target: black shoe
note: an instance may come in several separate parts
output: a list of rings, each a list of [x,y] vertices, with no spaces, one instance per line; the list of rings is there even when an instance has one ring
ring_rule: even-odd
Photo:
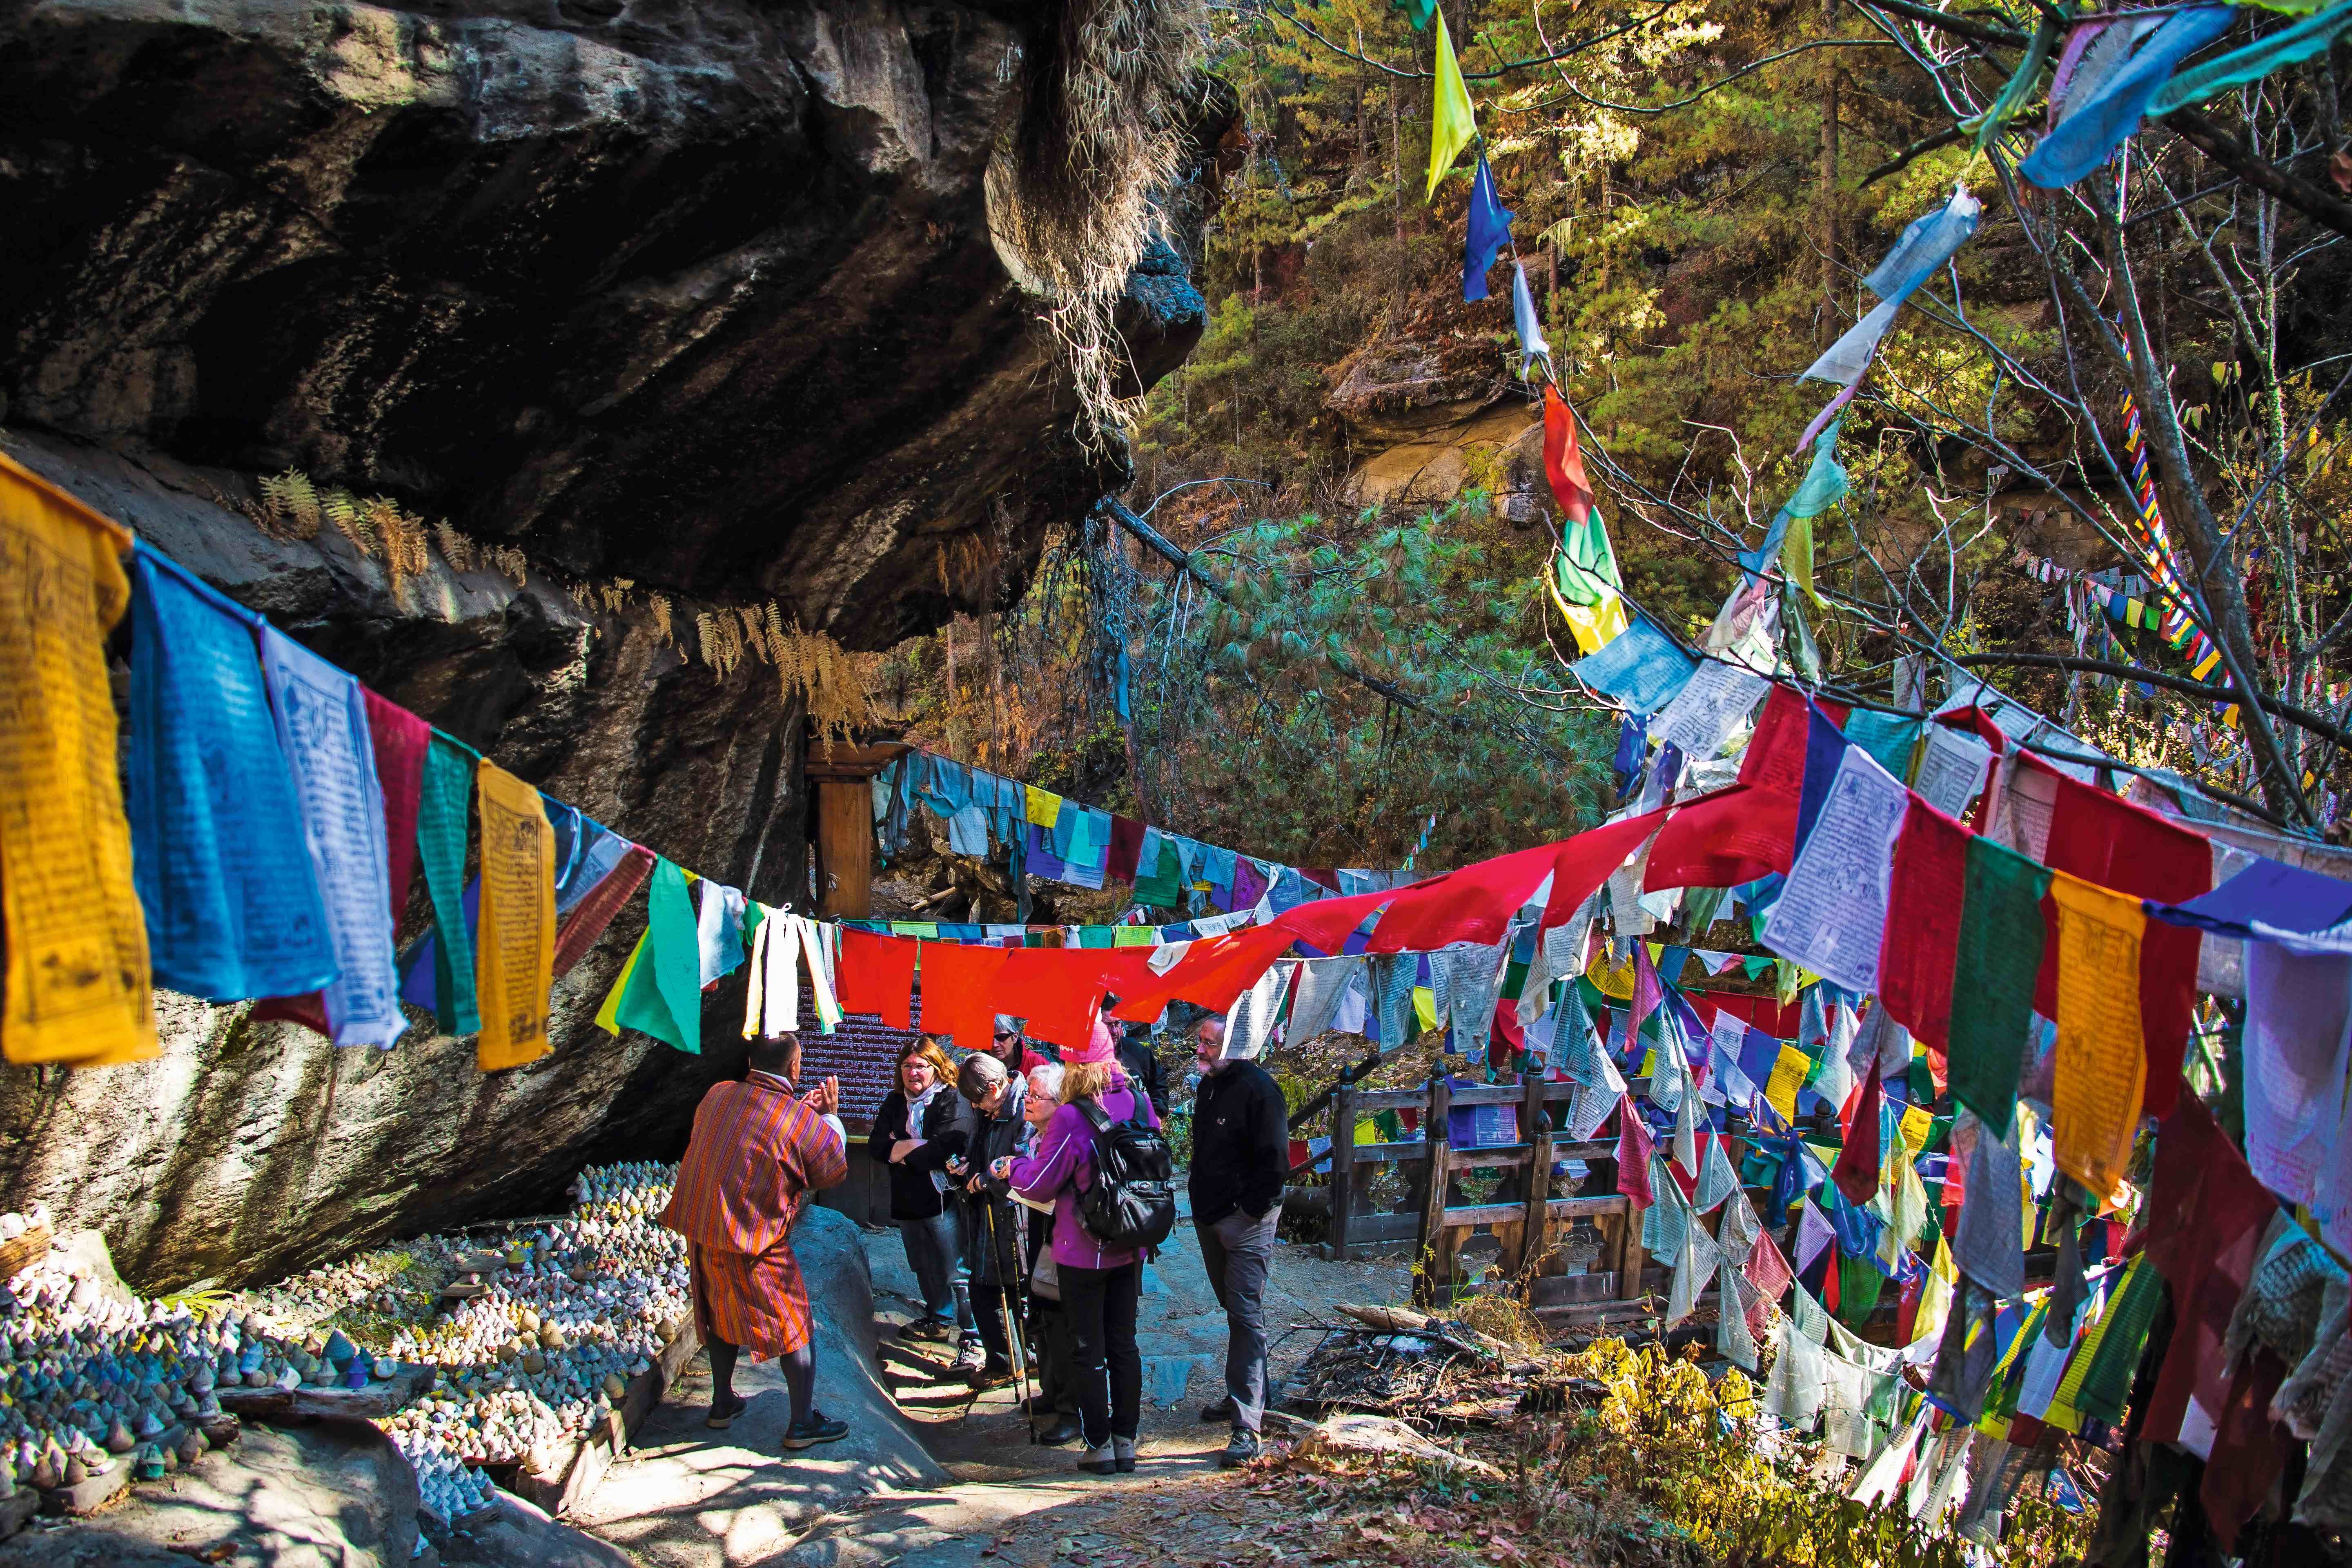
[[[1136,1439],[1115,1437],[1113,1443],[1115,1467],[1118,1473],[1133,1473],[1137,1466]]]
[[[1076,1439],[1081,1436],[1081,1425],[1074,1418],[1065,1415],[1056,1418],[1051,1426],[1040,1431],[1036,1440],[1039,1445],[1048,1447],[1062,1447]]]
[[[1021,1402],[1018,1407],[1019,1413],[1026,1416],[1053,1417],[1067,1415],[1067,1412],[1060,1412],[1055,1399],[1037,1394]]]
[[[923,1319],[906,1324],[900,1329],[898,1337],[902,1339],[931,1343],[948,1342],[956,1339],[958,1332],[955,1324],[936,1320]]]
[[[1227,1446],[1221,1453],[1219,1461],[1222,1468],[1236,1468],[1247,1465],[1260,1457],[1262,1447],[1258,1435],[1238,1426],[1233,1431]]]
[[[806,1420],[791,1426],[782,1438],[782,1447],[789,1450],[798,1450],[838,1440],[847,1435],[848,1424],[844,1421],[827,1418],[821,1410],[812,1408]]]
[[[1229,1396],[1201,1409],[1198,1418],[1203,1423],[1230,1423],[1234,1417],[1234,1411],[1231,1400]]]
[[[733,1396],[723,1404],[715,1400],[706,1418],[706,1426],[716,1429],[725,1429],[745,1410],[748,1402],[740,1396]]]
[[[971,1386],[976,1390],[984,1390],[1001,1386],[1013,1381],[1013,1370],[1009,1360],[991,1356],[979,1369],[967,1372],[966,1376]]]

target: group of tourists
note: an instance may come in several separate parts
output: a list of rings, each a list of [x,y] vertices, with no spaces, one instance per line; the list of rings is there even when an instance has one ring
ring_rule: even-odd
[[[918,1037],[899,1052],[894,1088],[875,1113],[867,1150],[889,1173],[890,1209],[923,1300],[923,1315],[900,1331],[908,1340],[957,1346],[952,1369],[978,1390],[1013,1382],[1017,1363],[1034,1372],[1034,1390],[1023,1407],[1041,1445],[1083,1444],[1079,1468],[1105,1476],[1135,1469],[1142,1395],[1137,1323],[1144,1268],[1176,1219],[1162,1128],[1168,1107],[1160,1064],[1141,1030],[1117,1039],[1107,1024],[1055,1059],[1033,1047],[1014,1018],[997,1016],[992,1046],[955,1063],[935,1039]],[[798,1041],[757,1042],[745,1079],[715,1086],[701,1102],[666,1223],[689,1238],[697,1321],[710,1355],[714,1388],[708,1424],[724,1428],[743,1408],[730,1380],[740,1352],[779,1359],[793,1402],[787,1449],[835,1440],[847,1427],[814,1408],[807,1294],[785,1236],[809,1194],[845,1180],[846,1145],[833,1079],[800,1092]],[[1288,1161],[1286,1110],[1281,1089],[1257,1063],[1227,1056],[1223,1019],[1201,1023],[1189,1194],[1204,1267],[1229,1326],[1225,1396],[1200,1413],[1232,1428],[1222,1462],[1240,1466],[1257,1457],[1268,1382],[1264,1301]]]

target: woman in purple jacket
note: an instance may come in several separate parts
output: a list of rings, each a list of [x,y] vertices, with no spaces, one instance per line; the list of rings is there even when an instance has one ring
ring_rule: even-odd
[[[1139,1419],[1141,1369],[1136,1334],[1143,1251],[1104,1247],[1085,1227],[1077,1195],[1094,1181],[1093,1130],[1076,1102],[1092,1098],[1112,1121],[1139,1116],[1148,1127],[1160,1124],[1148,1099],[1129,1087],[1108,1028],[1098,1023],[1087,1046],[1064,1052],[1061,1104],[1036,1140],[1034,1153],[1000,1162],[1000,1173],[1025,1200],[1053,1205],[1055,1219],[1052,1244],[1072,1346],[1072,1379],[1078,1398],[1084,1448],[1079,1468],[1096,1474],[1133,1471]]]

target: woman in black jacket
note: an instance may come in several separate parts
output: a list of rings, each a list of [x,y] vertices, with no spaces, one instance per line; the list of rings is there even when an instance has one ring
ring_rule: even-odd
[[[961,1360],[977,1367],[984,1359],[969,1294],[961,1206],[948,1195],[947,1163],[966,1154],[976,1118],[954,1088],[955,1070],[935,1040],[924,1037],[909,1042],[898,1056],[896,1086],[877,1109],[869,1139],[869,1155],[889,1171],[891,1212],[923,1297],[925,1317],[905,1329],[906,1336],[933,1342],[960,1341]]]

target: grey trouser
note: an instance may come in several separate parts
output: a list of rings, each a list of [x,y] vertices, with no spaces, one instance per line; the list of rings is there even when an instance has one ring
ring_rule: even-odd
[[[1268,1380],[1268,1341],[1265,1327],[1264,1300],[1280,1207],[1278,1204],[1258,1221],[1239,1209],[1213,1225],[1196,1224],[1205,1269],[1219,1303],[1228,1316],[1229,1335],[1226,1365],[1226,1390],[1234,1410],[1234,1425],[1255,1433],[1261,1428]]]

